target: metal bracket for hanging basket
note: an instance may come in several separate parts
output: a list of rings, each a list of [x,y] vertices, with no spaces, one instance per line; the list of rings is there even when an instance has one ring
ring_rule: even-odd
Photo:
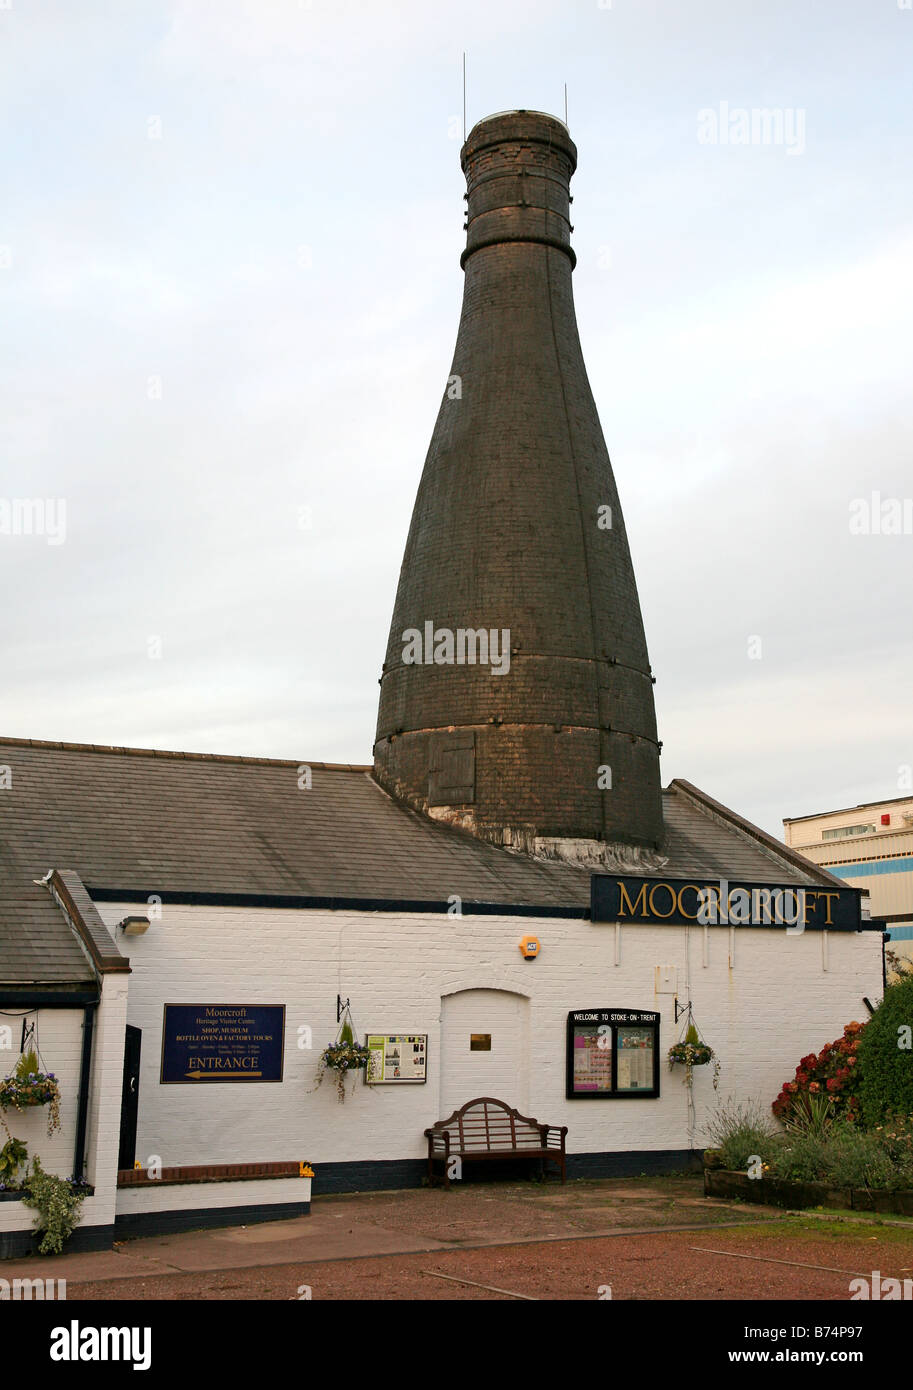
[[[679,1005],[677,996],[674,1001],[675,1015],[675,1023],[677,1024],[681,1016],[688,1014],[690,1015],[692,1006],[690,1001],[685,1005]]]
[[[337,1023],[339,1023],[345,1011],[349,1010],[350,1006],[350,1001],[347,997],[345,1001],[342,1000],[340,995],[337,995],[336,1013],[337,1019]]]

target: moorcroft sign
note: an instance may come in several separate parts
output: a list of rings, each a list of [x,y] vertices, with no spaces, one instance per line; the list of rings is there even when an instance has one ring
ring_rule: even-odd
[[[736,882],[726,880],[698,881],[691,879],[650,878],[595,874],[591,878],[591,916],[593,921],[743,926],[782,927],[794,935],[807,930],[861,930],[860,889],[831,889]]]

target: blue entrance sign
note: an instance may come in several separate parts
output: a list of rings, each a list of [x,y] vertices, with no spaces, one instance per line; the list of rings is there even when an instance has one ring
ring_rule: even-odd
[[[255,1081],[282,1081],[285,1005],[165,1004],[164,1009],[161,1073],[161,1084]]]

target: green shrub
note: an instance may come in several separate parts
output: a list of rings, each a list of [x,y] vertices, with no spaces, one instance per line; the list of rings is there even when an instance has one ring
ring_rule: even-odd
[[[60,1253],[64,1244],[81,1219],[81,1205],[86,1194],[75,1189],[70,1182],[56,1175],[44,1173],[37,1154],[34,1159],[28,1185],[28,1192],[22,1197],[23,1204],[36,1209],[35,1227],[45,1232],[38,1248],[41,1254]]]
[[[888,1189],[895,1186],[896,1170],[878,1135],[848,1126],[834,1133],[826,1153],[826,1180],[835,1186],[842,1187]]]
[[[27,1145],[11,1135],[8,1140],[0,1150],[0,1190],[13,1188],[17,1185],[16,1178],[19,1169],[27,1166]]]
[[[907,1143],[908,1136],[891,1131],[890,1138],[883,1131],[866,1131],[850,1123],[836,1122],[822,1133],[809,1130],[803,1133],[796,1131],[786,1136],[771,1165],[771,1176],[798,1181],[826,1183],[833,1187],[890,1190],[909,1189],[913,1180],[913,1156]]]
[[[781,1109],[780,1119],[787,1133],[799,1135],[810,1135],[819,1139],[826,1139],[832,1130],[836,1119],[834,1103],[830,1096],[825,1093],[806,1093],[792,1094],[788,1103]]]
[[[737,1102],[731,1096],[721,1103],[705,1123],[704,1135],[711,1140],[711,1147],[719,1152],[723,1167],[732,1170],[746,1170],[751,1158],[758,1156],[766,1163],[771,1160],[781,1141],[773,1127],[764,1107],[758,1101]]]
[[[877,1136],[893,1167],[893,1175],[889,1187],[896,1190],[913,1190],[913,1117],[892,1118],[888,1117],[883,1126],[876,1126],[872,1133]]]
[[[913,1116],[913,1050],[902,1045],[911,1035],[909,1031],[913,1026],[913,977],[907,977],[888,987],[883,1000],[869,1021],[860,1039],[858,1053],[859,1076],[857,1086],[865,1126],[872,1127],[883,1122],[891,1115]]]
[[[771,1176],[797,1181],[816,1182],[827,1180],[828,1168],[828,1141],[818,1135],[807,1133],[787,1137],[774,1155],[771,1164]]]

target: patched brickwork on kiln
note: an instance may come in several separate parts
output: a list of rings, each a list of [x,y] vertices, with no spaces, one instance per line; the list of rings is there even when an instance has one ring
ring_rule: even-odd
[[[383,785],[407,803],[494,840],[528,841],[531,836],[581,838],[655,847],[662,840],[659,758],[651,676],[635,579],[615,483],[580,348],[573,302],[568,183],[576,165],[576,149],[561,121],[537,113],[513,112],[478,123],[461,152],[468,190],[464,301],[449,390],[445,392],[421,479],[401,572],[381,686],[374,771]],[[492,664],[436,664],[432,658],[404,663],[405,631],[509,630],[509,670]],[[474,734],[473,759],[458,756],[470,732]],[[437,775],[445,764],[462,767],[460,777]],[[444,751],[448,738],[455,740],[452,759]]]

